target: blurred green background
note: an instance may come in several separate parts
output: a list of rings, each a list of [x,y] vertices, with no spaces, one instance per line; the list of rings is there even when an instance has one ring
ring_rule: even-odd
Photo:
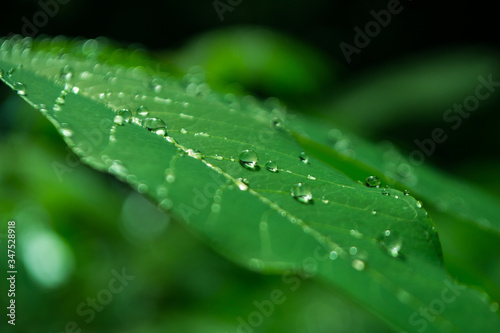
[[[445,111],[474,93],[480,76],[500,81],[499,35],[494,11],[486,1],[471,4],[445,3],[429,5],[401,0],[401,13],[392,15],[391,21],[347,62],[339,44],[343,42],[354,45],[355,29],[375,20],[372,13],[387,9],[387,1],[237,1],[220,17],[212,1],[117,2],[79,1],[20,1],[5,6],[0,34],[21,33],[29,21],[39,34],[91,37],[106,36],[126,46],[133,43],[154,51],[159,67],[181,77],[193,64],[204,67],[208,83],[218,91],[279,98],[289,109],[325,119],[377,142],[389,139],[408,153],[417,148],[413,140],[429,138],[433,128],[444,128],[449,138],[425,161],[471,182],[499,197],[500,135],[498,131],[500,92],[494,92],[455,130],[443,118]],[[156,332],[236,332],[240,317],[247,319],[256,308],[253,302],[266,300],[275,288],[285,291],[286,301],[254,332],[391,332],[386,325],[336,292],[309,280],[301,280],[300,288],[292,292],[279,276],[260,276],[224,260],[155,206],[109,175],[101,174],[78,162],[49,122],[2,85],[0,91],[0,245],[6,247],[7,220],[17,221],[17,317],[15,329],[0,321],[2,332]],[[499,238],[449,220],[438,211],[431,211],[440,232],[448,271],[460,281],[478,285],[500,301],[500,279]],[[133,277],[121,292],[109,294],[109,282],[123,269]],[[93,318],[78,311],[91,309],[85,302],[102,295],[113,295]],[[2,279],[0,301],[4,307],[7,283]],[[7,259],[4,255],[0,268],[5,275]],[[43,24],[43,11],[48,21]]]

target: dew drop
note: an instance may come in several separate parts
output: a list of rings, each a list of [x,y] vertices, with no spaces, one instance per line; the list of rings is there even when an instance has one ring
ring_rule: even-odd
[[[146,118],[143,123],[143,127],[156,134],[163,136],[167,135],[166,126],[165,122],[162,119],[158,118],[152,117],[150,118]]]
[[[322,196],[321,201],[322,203],[327,204],[329,203],[329,200],[324,196]]]
[[[257,170],[258,166],[257,164],[258,162],[258,156],[256,152],[252,150],[247,149],[247,150],[242,151],[239,156],[239,161],[241,165],[247,169],[252,170]]]
[[[373,210],[371,211],[372,215],[377,215],[377,211],[375,210]]]
[[[4,73],[3,69],[0,68],[0,78],[3,78],[4,77]]]
[[[404,190],[404,194],[405,196],[409,196],[410,194],[411,193],[407,190]]]
[[[363,271],[365,269],[366,265],[367,264],[363,261],[359,259],[354,259],[352,262],[352,267],[358,271]]]
[[[73,134],[73,132],[67,123],[62,123],[60,129],[59,127],[59,132],[65,137],[71,137]]]
[[[149,109],[146,106],[142,105],[139,107],[138,107],[137,111],[137,115],[141,117],[147,117],[149,113]]]
[[[195,149],[187,149],[186,151],[187,155],[196,159],[201,160],[203,157],[202,153],[199,150]]]
[[[389,230],[385,230],[377,239],[381,248],[385,250],[390,256],[394,257],[398,257],[403,244],[403,237],[398,233],[394,231]]]
[[[238,178],[238,181],[246,185],[247,186],[251,185],[250,184],[250,181],[246,178]]]
[[[14,73],[16,72],[16,68],[14,67],[12,67],[12,69],[11,67],[7,73],[9,78],[11,78]]]
[[[418,208],[422,208],[422,202],[421,201],[417,201],[416,204],[416,205]]]
[[[235,180],[235,183],[241,191],[247,191],[249,187],[242,181],[238,179],[239,180]]]
[[[61,69],[60,78],[61,80],[66,81],[70,81],[73,76],[73,69],[68,64]]]
[[[355,255],[356,255],[358,251],[357,247],[353,246],[349,248],[349,254],[354,256]]]
[[[380,187],[381,183],[380,179],[376,176],[368,176],[365,181],[365,185],[368,187]]]
[[[116,115],[113,120],[113,121],[116,125],[123,126],[124,124],[124,120],[122,116],[118,115]]]
[[[336,260],[338,257],[338,253],[335,251],[331,251],[329,255],[330,260]]]
[[[168,167],[165,171],[165,179],[167,183],[174,183],[176,179],[174,170],[169,168]]]
[[[276,162],[272,161],[268,161],[267,163],[266,161],[265,168],[269,171],[274,173],[278,172],[278,167]]]
[[[15,82],[13,85],[13,87],[17,93],[18,94],[22,96],[25,96],[26,94],[26,89],[25,85],[21,82]]]
[[[137,191],[142,194],[146,193],[148,190],[148,186],[146,184],[142,183],[137,186]]]
[[[276,130],[281,130],[283,129],[283,125],[280,119],[276,118],[272,120],[271,123],[272,128]]]
[[[382,189],[382,195],[389,196],[390,194],[388,190],[386,189]]]
[[[309,157],[305,152],[301,152],[299,155],[299,159],[304,163],[307,164],[309,161]]]
[[[128,171],[126,167],[124,166],[120,160],[114,160],[111,165],[108,169],[109,172],[114,174],[125,179],[128,173]]]
[[[173,206],[173,202],[172,201],[168,199],[164,199],[159,203],[159,207],[164,210],[166,211],[170,210]]]
[[[291,190],[291,196],[297,200],[302,203],[308,204],[313,203],[313,197],[311,189],[309,185],[307,184],[301,183],[297,183],[299,184],[294,185]]]
[[[130,121],[132,117],[132,113],[127,109],[121,109],[117,111],[117,117],[120,117],[122,122],[128,122]],[[116,117],[115,118],[116,120]]]
[[[355,238],[357,239],[361,239],[363,236],[363,234],[357,230],[353,229],[350,230],[350,235]]]
[[[317,178],[311,175],[307,175],[307,179],[312,180],[317,180]]]

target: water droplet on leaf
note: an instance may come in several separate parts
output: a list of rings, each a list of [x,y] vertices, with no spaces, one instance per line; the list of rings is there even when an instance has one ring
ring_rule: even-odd
[[[376,176],[370,176],[366,178],[365,183],[367,187],[378,187],[382,184],[381,183],[380,179]]]
[[[381,248],[385,250],[390,256],[394,257],[398,257],[403,244],[403,237],[398,233],[394,231],[389,230],[385,230],[377,239]]]
[[[62,123],[60,128],[59,130],[62,135],[66,137],[71,137],[73,134],[73,132],[67,123]]]
[[[165,171],[165,179],[167,182],[168,183],[174,183],[176,179],[174,170],[169,168],[168,167]]]
[[[309,161],[309,157],[305,152],[301,152],[299,155],[299,159],[304,163],[307,164]]]
[[[300,202],[307,204],[309,204],[313,202],[313,197],[311,187],[307,184],[301,183],[297,183],[299,184],[294,185],[291,190],[291,196],[293,197]]]
[[[14,90],[16,91],[18,95],[25,96],[26,94],[26,89],[25,85],[21,82],[15,82],[13,85]]]
[[[279,130],[283,129],[283,125],[281,121],[281,120],[277,119],[279,118],[274,118],[276,119],[273,119],[271,123],[273,129],[274,128],[275,130]]]
[[[272,161],[268,161],[267,163],[266,161],[265,168],[269,171],[274,173],[278,172],[278,167],[276,162]]]
[[[239,160],[241,165],[247,169],[252,170],[256,170],[258,166],[257,164],[258,162],[258,156],[256,152],[252,150],[247,149],[247,150],[242,151],[239,156]]]
[[[146,106],[142,105],[139,107],[138,107],[137,111],[137,115],[140,117],[144,117],[148,116],[149,112],[149,110]]]
[[[61,80],[65,81],[69,81],[73,76],[73,69],[68,64],[61,69],[60,78]]]
[[[158,118],[152,117],[150,118],[146,118],[143,123],[143,127],[144,127],[150,131],[155,133],[159,135],[165,136],[167,134],[165,122],[162,119]]]
[[[352,262],[352,267],[358,271],[362,271],[364,270],[366,266],[365,262],[359,259],[354,259]]]

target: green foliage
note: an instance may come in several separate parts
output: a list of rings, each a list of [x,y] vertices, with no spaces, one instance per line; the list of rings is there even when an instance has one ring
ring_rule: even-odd
[[[500,326],[498,315],[492,311],[490,301],[482,292],[454,283],[445,270],[437,231],[421,202],[403,191],[407,189],[432,203],[441,200],[457,208],[449,211],[449,217],[459,216],[473,225],[499,232],[498,203],[487,195],[459,184],[430,169],[416,167],[402,177],[393,171],[410,164],[403,158],[394,158],[396,166],[383,159],[387,152],[334,128],[335,139],[348,141],[348,145],[330,145],[325,140],[333,128],[304,117],[287,113],[281,104],[273,100],[263,104],[249,96],[242,98],[231,94],[221,95],[212,91],[205,81],[203,72],[195,66],[180,80],[146,68],[153,62],[144,54],[114,50],[105,43],[93,41],[67,41],[59,39],[53,42],[37,42],[32,46],[30,40],[4,40],[0,49],[1,79],[53,123],[71,149],[87,164],[99,170],[111,173],[149,198],[204,239],[221,254],[246,267],[259,272],[281,274],[285,285],[313,276],[358,302],[396,328],[412,331],[424,324],[428,332],[497,331]],[[446,290],[456,295],[433,320],[422,320],[421,310],[442,299]],[[65,173],[67,166],[57,167],[60,175]],[[453,199],[469,203],[457,206]],[[106,61],[109,55],[114,61]]]

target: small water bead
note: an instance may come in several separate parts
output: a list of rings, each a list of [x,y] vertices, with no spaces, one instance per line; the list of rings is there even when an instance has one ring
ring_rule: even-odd
[[[269,171],[274,173],[278,172],[278,167],[276,162],[272,161],[268,161],[267,163],[266,161],[265,168]]]
[[[329,141],[330,141],[333,143],[335,143],[342,139],[343,136],[341,131],[338,129],[332,129],[328,132],[327,136]]]
[[[173,206],[173,202],[169,199],[164,199],[159,203],[158,207],[163,210],[166,211],[170,210]]]
[[[329,200],[324,196],[321,197],[321,202],[325,204],[328,204],[329,202]]]
[[[371,211],[372,215],[377,215],[377,211],[375,210],[373,210]]]
[[[309,157],[305,152],[301,152],[299,155],[299,159],[304,163],[306,164],[309,163]]]
[[[354,269],[358,271],[363,271],[366,267],[366,263],[363,261],[359,259],[354,259],[351,264]]]
[[[128,174],[128,170],[127,169],[122,163],[120,160],[114,160],[111,165],[108,169],[109,172],[114,174],[125,179]]]
[[[250,185],[250,181],[246,178],[238,178],[238,181],[241,182],[247,186],[249,186]]]
[[[307,175],[307,178],[310,180],[317,180],[317,178],[311,175]]]
[[[156,134],[163,136],[167,135],[166,126],[165,122],[162,119],[154,117],[150,117],[152,118],[146,118],[143,123],[143,127]]]
[[[71,66],[67,65],[61,69],[60,78],[60,79],[64,81],[68,81],[72,79],[73,75],[73,70]]]
[[[150,79],[149,86],[154,92],[159,93],[162,89],[162,87],[160,79],[156,78]]]
[[[203,159],[203,155],[200,151],[196,149],[191,149],[191,148],[186,150],[187,155],[194,158],[199,160]]]
[[[390,194],[390,192],[386,189],[382,189],[382,195],[389,196]]]
[[[302,203],[308,204],[313,203],[313,196],[311,188],[308,184],[303,183],[299,183],[295,185],[294,185],[291,190],[291,196],[297,200]]]
[[[410,194],[411,193],[407,190],[404,190],[404,194],[405,196],[409,196]]]
[[[248,185],[247,185],[241,180],[237,179],[236,181],[235,179],[235,183],[241,191],[247,191],[249,189]]]
[[[389,230],[385,230],[378,238],[379,244],[390,256],[394,257],[398,257],[403,244],[403,237],[398,233],[394,231]]]
[[[132,117],[132,113],[127,109],[121,109],[117,111],[117,115],[114,122],[119,125],[123,125],[123,123],[128,122],[130,121]]]
[[[272,128],[276,130],[282,130],[283,128],[283,124],[280,119],[276,118],[272,120],[271,123]]]
[[[353,246],[349,248],[349,254],[354,256],[355,255],[356,255],[358,251],[357,247]]]
[[[122,116],[118,115],[117,114],[113,120],[114,123],[119,126],[123,126],[125,123],[125,121]]]
[[[96,54],[94,53],[99,49],[99,44],[97,40],[93,39],[86,40],[82,47],[82,53],[88,56]]]
[[[11,67],[7,73],[8,77],[11,78],[14,73],[15,73],[17,69],[16,67],[12,67],[12,69]]]
[[[252,170],[256,170],[258,167],[257,162],[258,164],[258,156],[256,152],[252,150],[247,149],[247,150],[242,151],[239,156],[239,161],[241,165],[247,169]]]
[[[65,137],[71,137],[73,134],[73,132],[67,123],[62,123],[60,129],[59,127],[59,132]]]
[[[169,168],[168,167],[165,171],[165,179],[167,183],[174,183],[176,179],[174,170]]]
[[[329,255],[329,259],[332,260],[336,260],[338,257],[338,253],[335,251],[331,251]]]
[[[418,208],[422,208],[422,202],[421,201],[417,201],[416,204],[416,205]]]
[[[40,104],[39,106],[39,110],[42,114],[46,115],[44,114],[47,114],[48,110],[46,105],[44,104]]]
[[[368,187],[380,187],[381,183],[380,179],[376,176],[368,176],[365,181],[365,185]]]
[[[137,186],[137,191],[142,194],[146,193],[148,190],[148,186],[146,184],[142,183]]]
[[[363,236],[363,234],[357,230],[353,229],[351,230],[350,231],[350,235],[355,238],[357,239],[361,239]]]
[[[26,94],[26,89],[25,85],[21,82],[15,82],[13,85],[14,90],[16,91],[18,95],[25,96]]]
[[[0,79],[4,77],[4,73],[3,69],[0,68]]]
[[[146,106],[142,105],[139,107],[138,107],[137,111],[137,115],[141,117],[147,117],[149,113],[149,109]]]

